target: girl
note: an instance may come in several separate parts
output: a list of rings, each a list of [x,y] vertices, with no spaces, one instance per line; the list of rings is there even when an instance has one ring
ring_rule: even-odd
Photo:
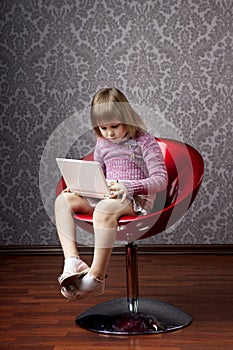
[[[56,226],[65,257],[63,274],[58,278],[61,288],[61,294],[70,299],[88,297],[103,294],[105,286],[105,277],[113,246],[116,238],[118,222],[118,218],[123,215],[145,215],[152,209],[157,192],[164,190],[167,185],[167,173],[161,150],[154,137],[146,132],[144,123],[139,115],[135,112],[122,92],[115,88],[105,88],[96,93],[92,101],[91,119],[92,125],[97,135],[97,141],[94,153],[94,160],[100,163],[110,186],[111,196],[102,200],[88,199],[75,194],[66,189],[56,198],[55,207]],[[75,240],[75,223],[73,219],[73,212],[77,212],[93,215],[93,224],[95,236],[95,244],[93,260],[90,268],[79,256]]]

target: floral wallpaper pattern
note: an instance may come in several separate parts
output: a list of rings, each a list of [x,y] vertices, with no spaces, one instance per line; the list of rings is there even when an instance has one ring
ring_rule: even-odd
[[[146,105],[148,109],[155,109],[177,133],[180,139],[196,147],[202,153],[205,163],[205,175],[202,186],[194,204],[179,223],[162,234],[150,238],[142,243],[175,244],[233,244],[232,200],[233,196],[233,171],[232,142],[233,128],[232,117],[233,103],[233,2],[228,0],[14,0],[0,0],[0,65],[1,167],[1,221],[0,244],[4,246],[11,245],[59,245],[53,223],[45,209],[39,182],[52,201],[55,195],[49,187],[45,176],[39,179],[39,174],[47,162],[41,163],[42,156],[46,158],[45,149],[51,135],[58,129],[55,149],[64,139],[59,127],[75,113],[88,109],[93,94],[100,88],[107,86],[116,86],[124,92],[132,104]],[[92,134],[87,132],[88,118],[80,112],[80,119],[76,127],[85,136],[75,141],[75,128],[68,129],[66,137],[73,145],[71,152],[80,157],[93,149],[94,141]],[[51,170],[48,164],[54,185],[59,176],[56,166]],[[166,137],[166,128],[157,135]]]

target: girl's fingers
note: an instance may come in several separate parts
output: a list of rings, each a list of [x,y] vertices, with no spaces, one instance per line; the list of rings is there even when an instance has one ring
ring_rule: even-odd
[[[127,193],[126,189],[124,185],[120,183],[116,183],[116,182],[109,188],[112,193],[111,196],[111,198],[115,199],[120,197],[118,196],[121,196],[121,203],[123,203],[127,197]]]

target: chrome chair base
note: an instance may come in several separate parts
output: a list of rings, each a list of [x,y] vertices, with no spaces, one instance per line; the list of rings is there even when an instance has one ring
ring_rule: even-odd
[[[134,300],[133,307],[134,310],[131,310],[132,303],[126,298],[121,298],[104,302],[93,307],[83,313],[76,318],[76,322],[80,327],[88,330],[105,334],[121,335],[155,334],[177,330],[189,325],[192,321],[192,317],[190,315],[179,308],[170,304],[153,299],[141,298]]]

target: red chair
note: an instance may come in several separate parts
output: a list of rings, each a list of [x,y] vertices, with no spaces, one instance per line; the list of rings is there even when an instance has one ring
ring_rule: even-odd
[[[137,261],[137,246],[134,241],[144,239],[160,233],[171,226],[179,220],[190,207],[196,196],[204,174],[204,163],[200,153],[191,146],[180,141],[164,139],[157,139],[163,153],[168,173],[168,186],[166,191],[158,193],[152,213],[144,216],[124,216],[120,218],[117,240],[125,243],[126,247],[127,298],[122,298],[108,301],[95,306],[85,312],[76,318],[76,323],[83,328],[94,331],[107,334],[145,334],[166,332],[182,328],[188,325],[192,322],[192,317],[188,314],[179,308],[170,304],[162,302],[158,300],[139,297]],[[75,214],[74,217],[78,226],[93,234],[93,222],[91,216],[80,214]],[[66,186],[62,178],[57,187],[57,196],[64,187]],[[93,153],[84,158],[88,160],[93,160]]]

